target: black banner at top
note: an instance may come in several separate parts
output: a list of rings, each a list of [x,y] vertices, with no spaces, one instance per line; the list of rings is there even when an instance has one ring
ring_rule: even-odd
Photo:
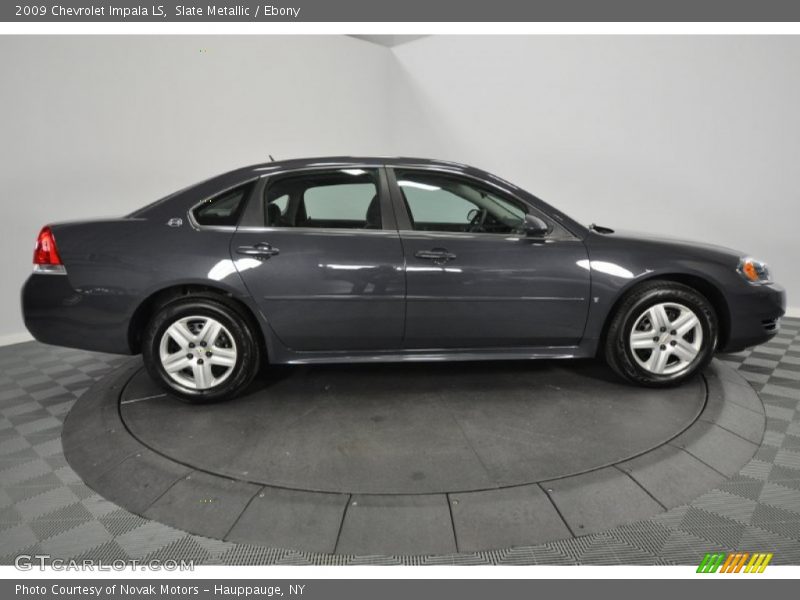
[[[377,0],[157,0],[149,4],[135,0],[47,0],[43,1],[13,0],[0,4],[0,21],[17,22],[297,22],[773,22],[787,22],[800,21],[800,0],[401,0],[388,2]]]

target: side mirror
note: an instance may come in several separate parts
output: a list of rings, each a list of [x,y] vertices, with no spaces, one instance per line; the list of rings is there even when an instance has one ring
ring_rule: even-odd
[[[523,226],[526,237],[543,237],[549,233],[550,229],[547,223],[539,217],[527,213]]]

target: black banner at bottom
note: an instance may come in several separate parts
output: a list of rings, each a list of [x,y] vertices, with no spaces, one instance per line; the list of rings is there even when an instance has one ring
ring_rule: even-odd
[[[456,599],[460,600],[531,599],[552,597],[585,598],[646,598],[650,600],[684,600],[709,594],[725,594],[726,600],[753,598],[756,593],[767,598],[794,591],[797,583],[790,579],[767,579],[754,576],[749,578],[699,575],[695,578],[666,580],[510,579],[467,580],[451,579],[348,579],[240,580],[175,580],[51,579],[5,580],[0,585],[0,597],[37,600],[129,599],[182,600],[244,600],[286,598],[308,600],[351,600],[370,599],[393,600]]]

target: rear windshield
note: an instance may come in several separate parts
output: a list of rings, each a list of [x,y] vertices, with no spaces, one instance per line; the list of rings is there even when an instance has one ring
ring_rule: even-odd
[[[192,184],[176,191],[132,212],[125,216],[129,218],[135,218],[143,216],[147,212],[154,208],[171,199],[193,188],[203,184],[211,179],[206,179],[199,183]]]

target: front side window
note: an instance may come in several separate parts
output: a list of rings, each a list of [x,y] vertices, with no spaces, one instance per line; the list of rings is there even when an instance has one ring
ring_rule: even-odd
[[[502,234],[518,233],[523,230],[526,211],[525,206],[516,199],[503,196],[471,180],[450,175],[431,172],[395,170],[397,183],[406,206],[414,229],[421,231],[497,233]]]
[[[194,219],[200,226],[236,226],[244,205],[244,201],[248,196],[252,188],[252,182],[234,189],[229,190],[205,201],[195,208],[193,212]]]
[[[272,227],[334,228],[341,229],[382,229],[381,211],[378,190],[378,176],[376,170],[354,169],[338,169],[331,171],[306,173],[277,177],[268,185],[265,196],[265,213],[266,225]]]

